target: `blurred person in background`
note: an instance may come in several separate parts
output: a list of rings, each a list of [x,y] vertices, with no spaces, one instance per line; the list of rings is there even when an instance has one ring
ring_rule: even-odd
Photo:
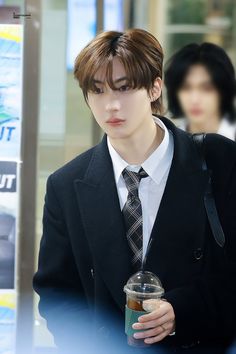
[[[177,119],[182,118],[181,122],[178,126],[182,129],[192,133],[198,133],[202,132],[209,133],[217,133],[226,137],[232,140],[236,140],[235,109],[234,103],[236,91],[235,71],[232,62],[224,50],[220,47],[211,43],[204,43],[200,44],[191,44],[187,45],[174,54],[166,64],[165,73],[165,83],[167,91],[168,109],[172,115],[172,117]]]
[[[56,344],[65,349],[64,353],[162,353],[194,353],[221,354],[234,337],[236,312],[235,256],[236,252],[236,144],[230,140],[215,134],[208,134],[205,140],[206,160],[211,169],[216,201],[226,240],[224,248],[218,246],[209,226],[204,203],[205,190],[209,179],[208,173],[202,169],[202,161],[191,136],[177,127],[168,119],[162,116],[162,72],[163,54],[161,45],[151,33],[140,29],[131,29],[124,32],[111,31],[99,33],[81,52],[75,62],[74,74],[83,92],[85,100],[104,134],[101,142],[83,153],[50,175],[47,182],[43,221],[43,235],[41,239],[38,268],[33,281],[34,290],[40,295],[39,309],[55,339]],[[133,328],[138,331],[133,338],[143,340],[151,347],[142,349],[128,347],[124,329],[126,296],[123,289],[131,275],[140,269],[146,257],[146,268],[158,276],[165,290],[164,299],[154,301],[155,307],[152,311],[139,317]]]

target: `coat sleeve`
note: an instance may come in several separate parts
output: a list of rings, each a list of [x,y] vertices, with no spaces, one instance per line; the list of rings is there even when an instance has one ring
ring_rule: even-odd
[[[68,236],[66,225],[63,218],[63,213],[56,195],[53,184],[53,174],[48,178],[43,217],[43,233],[40,244],[38,267],[37,271],[33,279],[33,287],[40,297],[39,306],[39,311],[41,316],[46,319],[48,328],[53,335],[56,344],[61,348],[66,347],[70,342],[70,347],[78,345],[79,342],[85,340],[86,326],[88,323],[90,314],[78,272],[75,263],[74,258]]]
[[[192,280],[192,282],[185,286],[171,290],[165,294],[166,300],[170,302],[173,306],[176,318],[176,338],[181,342],[186,342],[198,340],[230,343],[236,335],[236,274],[236,162],[233,167],[226,194],[224,210],[220,216],[226,239],[224,250],[218,247],[218,257],[223,257],[223,267],[219,270],[214,270],[210,273],[204,274]]]

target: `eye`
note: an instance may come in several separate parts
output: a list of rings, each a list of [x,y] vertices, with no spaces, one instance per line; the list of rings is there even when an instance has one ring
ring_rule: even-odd
[[[102,88],[101,88],[94,86],[93,91],[92,89],[93,93],[98,94],[104,93],[103,92]]]
[[[213,85],[209,83],[210,84],[206,84],[202,86],[202,87],[204,91],[213,91],[214,90],[214,86]]]
[[[99,94],[103,93],[103,89],[102,86],[99,87],[95,85],[97,84],[93,83],[90,88],[89,91],[94,94]]]
[[[191,88],[189,84],[185,83],[180,87],[180,90],[186,91],[190,89]]]
[[[121,88],[120,86],[118,90],[122,92],[124,91],[128,91],[130,88],[130,86],[128,85],[122,85]]]

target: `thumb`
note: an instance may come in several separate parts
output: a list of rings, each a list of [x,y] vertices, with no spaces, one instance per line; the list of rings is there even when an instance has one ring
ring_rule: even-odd
[[[150,300],[145,300],[142,305],[144,310],[148,312],[152,312],[158,309],[159,307],[160,309],[160,300],[158,299],[148,299]]]

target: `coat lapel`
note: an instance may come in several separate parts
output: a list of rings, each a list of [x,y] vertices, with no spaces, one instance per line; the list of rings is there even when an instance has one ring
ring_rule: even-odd
[[[126,238],[125,230],[114,176],[112,162],[107,147],[106,136],[104,136],[102,142],[97,146],[84,179],[75,181],[75,187],[79,206],[89,243],[92,250],[92,254],[95,255],[95,262],[101,270],[101,273],[113,297],[122,310],[124,306],[125,294],[122,289],[132,273],[130,250]]]
[[[177,128],[167,119],[163,117],[159,117],[173,134],[174,142],[174,154],[165,189],[152,231],[151,236],[153,240],[147,259],[146,268],[159,276],[166,291],[179,285],[183,282],[188,281],[191,276],[196,275],[202,266],[202,262],[196,262],[195,251],[204,249],[205,238],[206,216],[204,204],[204,194],[208,179],[208,173],[202,170],[201,160],[190,136],[181,130]]]

